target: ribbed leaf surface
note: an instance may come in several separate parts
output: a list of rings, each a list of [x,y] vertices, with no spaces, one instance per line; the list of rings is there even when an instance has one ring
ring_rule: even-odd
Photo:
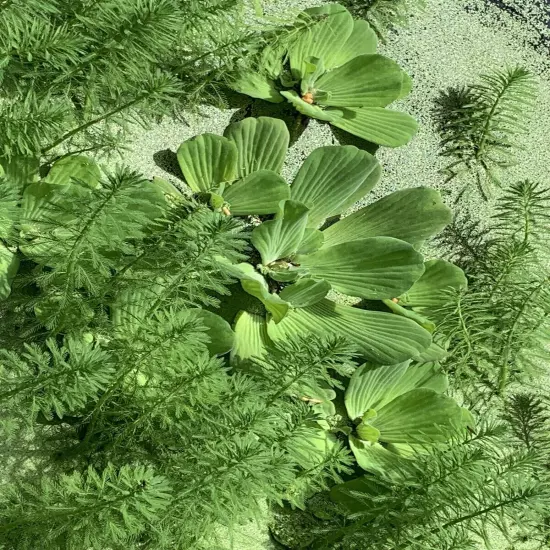
[[[281,203],[281,207],[276,219],[264,222],[253,230],[252,235],[252,243],[260,253],[263,265],[267,265],[279,259],[287,258],[295,253],[303,239],[308,219],[308,210],[306,206],[299,202],[292,200],[287,200]]]
[[[383,364],[394,364],[402,362],[416,355],[429,346],[431,339],[430,334],[416,323],[405,318],[384,312],[364,310],[334,303],[326,298],[309,307],[292,310],[278,325],[271,321],[268,324],[268,333],[273,340],[283,340],[295,334],[312,333],[323,335],[343,335],[356,345],[359,351],[367,360]]]
[[[276,213],[278,211],[280,202],[290,198],[290,187],[282,177],[273,171],[267,170],[260,170],[250,174],[227,188],[223,193],[223,197],[228,204],[232,214],[241,216],[250,215],[263,215]]]
[[[424,273],[403,296],[400,297],[399,305],[415,307],[432,307],[442,305],[448,301],[449,297],[449,291],[463,289],[467,288],[467,280],[463,271],[457,266],[451,263],[441,259],[436,259],[426,262]]]
[[[438,393],[430,389],[418,388],[397,397],[378,411],[378,416],[368,422],[380,431],[380,440],[394,443],[445,442],[452,431],[456,429],[461,422],[462,416],[462,410],[452,398]]]
[[[0,244],[0,300],[3,300],[7,298],[11,292],[11,285],[19,267],[19,257],[4,246]]]
[[[282,120],[268,117],[251,118],[229,125],[223,135],[235,144],[238,152],[237,177],[242,178],[258,170],[269,170],[280,174],[288,148],[290,136],[286,125]]]
[[[207,192],[220,183],[235,180],[237,172],[237,149],[234,143],[221,136],[206,133],[186,141],[180,145],[177,154],[178,161],[188,186],[195,192]]]
[[[407,144],[416,133],[418,125],[415,119],[408,114],[379,107],[346,108],[342,117],[333,118],[330,122],[335,126],[370,142],[389,147],[398,147]],[[330,115],[331,109],[324,112]]]
[[[424,270],[423,256],[408,243],[391,237],[374,237],[341,244],[326,248],[324,247],[313,254],[300,256],[295,259],[298,264],[309,271],[313,277],[327,280],[334,289],[347,295],[370,299],[389,299],[401,295],[404,289],[409,289],[420,277]]]
[[[233,363],[247,360],[256,357],[261,358],[265,353],[265,349],[269,341],[265,317],[249,313],[245,311],[240,311],[236,318],[234,326],[234,334],[235,332],[233,347],[231,351],[231,362]]]
[[[305,73],[304,63],[307,57],[316,57],[322,59],[325,67],[332,67],[336,66],[340,51],[352,33],[354,24],[351,14],[342,6],[338,4],[330,4],[308,9],[299,17],[308,24],[301,32],[301,35],[289,53],[290,64],[293,75],[297,79],[301,79]],[[313,18],[320,18],[312,24]]]
[[[324,237],[324,247],[333,246],[354,240],[378,236],[385,236],[397,238],[415,245],[419,244],[442,230],[452,219],[452,212],[442,201],[438,191],[423,187],[419,187],[395,192],[371,204],[344,218],[323,231]]]
[[[385,107],[398,98],[401,93],[403,81],[403,72],[401,68],[395,61],[378,54],[369,54],[355,57],[343,65],[326,73],[315,81],[315,88],[328,93],[328,97],[319,97],[317,103],[323,106],[342,107],[348,108],[355,107]]]
[[[378,182],[379,172],[379,162],[374,156],[353,146],[326,146],[314,150],[307,158],[300,169],[291,187],[292,198],[305,204],[310,210],[308,216],[308,226],[315,227],[322,223],[327,217],[341,213],[355,202],[355,195],[359,190],[364,196]]]

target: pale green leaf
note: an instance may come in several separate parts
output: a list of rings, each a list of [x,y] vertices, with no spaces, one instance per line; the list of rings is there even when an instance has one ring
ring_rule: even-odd
[[[462,408],[451,398],[427,388],[417,388],[395,398],[380,409],[376,418],[370,420],[370,424],[380,431],[380,440],[393,443],[422,443],[445,442],[461,423],[462,419]]]
[[[10,295],[12,282],[15,277],[19,267],[19,257],[3,245],[0,244],[0,300],[4,300]]]
[[[290,198],[290,187],[282,177],[274,171],[266,170],[260,170],[254,172],[226,188],[223,194],[224,200],[228,203],[231,214],[240,216],[249,215],[263,215],[276,213],[279,209],[280,202]]]
[[[345,394],[345,404],[349,417],[353,420],[362,417],[365,412],[370,409],[377,410],[390,401],[397,395],[393,389],[397,387],[407,369],[409,361],[398,364],[390,365],[380,365],[364,364],[355,371],[351,378]]]
[[[317,466],[323,462],[325,458],[337,444],[337,440],[334,435],[324,430],[305,426],[303,428],[299,428],[291,440],[291,444],[287,445],[287,451],[302,468],[308,470]]]
[[[345,405],[351,420],[361,417],[367,410],[372,409],[379,412],[383,407],[397,397],[417,388],[426,388],[441,393],[448,388],[448,380],[437,364],[429,363],[421,365],[407,361],[398,365],[389,365],[367,364],[363,365],[356,370],[351,378],[345,394]]]
[[[218,315],[207,310],[195,308],[188,309],[190,315],[194,318],[198,319],[202,326],[206,329],[206,333],[210,341],[207,345],[208,350],[212,356],[217,355],[222,355],[229,352],[232,349],[234,341],[234,333],[228,322]]]
[[[378,39],[376,34],[367,21],[361,20],[356,20],[351,34],[342,47],[332,59],[332,65],[325,64],[326,70],[343,65],[357,56],[368,54],[373,54],[376,52]]]
[[[415,119],[407,114],[382,107],[362,107],[360,108],[349,108],[342,111],[325,110],[323,112],[328,120],[335,126],[350,133],[370,142],[389,147],[397,147],[407,144],[417,132],[418,125]],[[336,112],[338,116],[330,118],[332,112]]]
[[[413,321],[385,312],[365,310],[335,303],[325,299],[308,307],[291,310],[279,324],[268,322],[268,333],[273,340],[284,340],[297,334],[313,334],[336,336],[341,335],[357,346],[361,355],[370,361],[383,364],[394,364],[402,362],[419,353],[428,347],[431,341],[430,334]]]
[[[426,262],[424,273],[404,295],[400,296],[400,305],[420,308],[438,306],[442,305],[448,301],[449,297],[449,291],[463,289],[467,288],[467,280],[463,271],[457,266],[447,261],[440,259],[436,259]]]
[[[434,333],[436,329],[435,323],[425,316],[418,312],[414,310],[403,307],[394,301],[397,298],[391,299],[382,299],[383,303],[394,313],[405,317],[410,319],[416,322],[431,333]]]
[[[252,265],[246,263],[242,263],[231,266],[233,273],[240,278],[242,287],[245,291],[262,302],[267,311],[271,313],[273,320],[277,323],[283,319],[289,309],[289,305],[276,294],[270,293],[268,285],[264,277],[254,269]]]
[[[79,155],[71,155],[54,162],[45,180],[47,183],[56,184],[82,183],[92,188],[98,188],[101,177],[101,170],[95,161],[85,156]]]
[[[263,316],[242,311],[237,314],[234,325],[234,341],[230,356],[232,364],[237,364],[250,359],[263,357],[269,344],[269,338],[267,332],[266,318]]]
[[[324,235],[324,247],[332,246],[350,241],[368,237],[383,236],[393,237],[417,245],[441,231],[452,220],[452,212],[442,201],[439,192],[433,189],[421,187],[394,192],[344,218],[323,231]]]
[[[286,287],[281,291],[280,296],[281,298],[295,307],[306,307],[316,303],[323,299],[331,289],[331,285],[327,281],[304,278],[293,284]]]
[[[349,439],[351,449],[355,457],[358,464],[362,469],[389,479],[402,479],[403,473],[410,469],[410,460],[388,450],[378,443],[373,444],[361,440],[351,435]]]
[[[299,246],[298,251],[297,249],[296,254],[309,254],[314,252],[320,249],[324,241],[324,237],[322,231],[310,227],[305,230],[303,239]]]
[[[233,142],[224,137],[213,134],[202,134],[181,144],[177,153],[178,161],[188,186],[195,192],[208,192],[216,189],[220,183],[235,180],[237,172],[237,147]]]
[[[223,135],[236,144],[238,153],[237,170],[237,177],[242,178],[259,170],[270,170],[279,174],[283,166],[289,143],[290,137],[286,124],[282,120],[268,117],[262,117],[256,118],[250,117],[239,122],[229,125]]]
[[[377,183],[379,175],[379,162],[374,156],[353,146],[326,146],[314,150],[307,158],[301,167],[291,187],[292,198],[305,204],[310,210],[308,216],[308,226],[315,227],[322,223],[326,218],[339,214],[345,210],[355,202],[353,195],[359,191],[363,196]]]
[[[305,62],[308,57],[316,57],[323,60],[325,67],[331,67],[335,66],[340,51],[352,33],[354,24],[351,14],[342,6],[338,4],[329,4],[305,10],[300,19],[307,23],[289,53],[290,66],[294,77],[298,80],[302,79],[305,73]]]
[[[401,68],[395,61],[378,54],[357,56],[341,66],[326,73],[315,82],[315,89],[328,93],[318,98],[314,92],[314,101],[322,106],[351,108],[356,107],[385,107],[398,98],[402,90],[403,78],[403,72]]]
[[[312,254],[297,257],[296,262],[303,268],[308,270],[313,277],[327,280],[335,290],[353,296],[369,299],[378,299],[391,298],[402,294],[403,289],[409,289],[424,271],[423,257],[409,243],[390,237],[372,237],[322,249]]]
[[[260,99],[274,103],[282,103],[284,100],[276,86],[275,82],[267,75],[256,72],[245,72],[230,81],[229,86],[236,91],[254,98]]]
[[[153,185],[160,189],[163,193],[165,195],[178,199],[182,197],[181,191],[175,186],[164,178],[154,176],[152,182],[153,180]]]
[[[252,243],[260,253],[263,265],[268,265],[277,260],[287,258],[294,255],[303,239],[308,219],[308,208],[301,203],[293,200],[287,200],[281,202],[279,211],[275,219],[263,223],[252,231]]]

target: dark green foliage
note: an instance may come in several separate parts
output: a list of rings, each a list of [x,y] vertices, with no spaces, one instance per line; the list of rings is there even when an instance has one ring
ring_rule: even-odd
[[[515,164],[515,154],[517,150],[516,138],[527,131],[527,124],[536,96],[536,80],[530,72],[520,66],[503,70],[496,70],[480,76],[480,81],[472,85],[444,92],[437,102],[435,115],[441,136],[441,155],[451,158],[451,163],[444,169],[449,181],[463,171],[469,171],[475,179],[481,195],[486,199],[489,185],[494,184],[500,185],[498,170]]]
[[[3,98],[0,107],[0,156],[3,165],[20,156],[56,155],[60,150],[111,152],[114,146],[121,146],[129,122],[142,124],[166,114],[194,107],[200,102],[214,100],[212,83],[222,81],[238,58],[243,64],[247,49],[257,43],[261,24],[251,31],[244,25],[241,0],[113,0],[98,2],[91,0],[11,0],[0,3],[0,90]]]
[[[550,417],[548,409],[548,405],[543,398],[532,393],[517,393],[510,396],[505,405],[505,411],[504,418],[509,424],[514,436],[527,450],[547,453],[550,449]]]
[[[482,227],[468,220],[457,220],[444,234],[443,243],[450,247],[452,259],[464,269],[470,281],[470,291],[457,294],[448,306],[439,310],[440,330],[449,345],[450,358],[448,363],[459,379],[463,376],[480,378],[492,387],[504,392],[511,376],[535,373],[548,358],[547,342],[549,335],[549,279],[546,248],[543,238],[547,231],[549,217],[550,193],[539,184],[523,181],[510,187],[498,202],[494,221],[487,227]]]
[[[160,189],[130,170],[121,169],[95,184],[83,179],[63,184],[44,181],[27,187],[17,222],[22,231],[4,240],[23,260],[9,297],[1,303],[0,325],[4,350],[0,354],[0,460],[3,485],[0,491],[0,546],[8,550],[35,550],[38,537],[43,550],[71,549],[210,548],[208,539],[221,524],[231,529],[239,521],[253,515],[262,501],[287,499],[298,505],[314,490],[323,489],[351,462],[347,453],[336,440],[321,460],[313,461],[296,451],[301,442],[317,434],[315,411],[296,389],[302,384],[327,383],[333,373],[349,373],[353,351],[341,341],[305,339],[280,346],[274,362],[258,363],[252,372],[230,374],[224,361],[214,354],[228,351],[227,337],[233,334],[224,320],[198,307],[215,307],[232,279],[221,259],[239,262],[244,246],[240,222],[180,198],[166,199]]]
[[[490,544],[489,528],[495,528],[511,541],[525,532],[531,541],[542,540],[543,518],[550,508],[550,490],[547,482],[537,479],[542,472],[539,455],[508,450],[506,446],[507,433],[505,426],[493,424],[479,428],[478,433],[456,441],[451,448],[434,452],[407,472],[401,481],[385,482],[378,478],[363,477],[333,488],[331,498],[342,505],[339,515],[331,503],[313,509],[317,519],[310,515],[309,533],[314,533],[313,541],[307,548],[394,550],[467,550],[478,548],[478,537]]]
[[[412,15],[422,11],[426,8],[426,0],[345,0],[343,3],[350,11],[355,16],[367,20],[371,26],[376,32],[381,39],[385,38],[389,30],[395,27],[406,25]]]

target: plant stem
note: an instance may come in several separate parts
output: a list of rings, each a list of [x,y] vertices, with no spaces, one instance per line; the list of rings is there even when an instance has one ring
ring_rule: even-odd
[[[508,334],[504,348],[502,362],[500,368],[498,390],[499,395],[503,397],[509,376],[509,363],[512,347],[512,342],[515,335],[515,332],[521,318],[534,296],[549,282],[549,278],[545,278],[531,291],[524,301],[521,307],[517,313]]]
[[[69,139],[78,133],[94,125],[104,121],[144,100],[149,94],[141,94],[140,96],[119,106],[112,110],[75,128],[64,134],[59,138],[41,150],[42,156],[65,141]]]

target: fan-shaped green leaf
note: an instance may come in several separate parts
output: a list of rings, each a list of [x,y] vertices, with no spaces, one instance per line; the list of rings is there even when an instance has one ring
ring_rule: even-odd
[[[351,14],[342,6],[338,4],[329,4],[308,9],[298,17],[306,23],[299,36],[289,53],[290,66],[296,80],[302,79],[305,73],[305,60],[309,57],[315,57],[323,60],[325,67],[335,67],[338,59],[338,54],[352,33],[354,24]]]
[[[45,180],[47,182],[53,184],[67,184],[73,182],[81,182],[92,188],[98,187],[101,177],[101,170],[95,161],[85,156],[79,155],[70,155],[55,162],[52,166]]]
[[[284,100],[276,86],[275,81],[265,74],[254,72],[246,72],[231,80],[230,87],[236,91],[254,98],[260,99],[274,103],[282,103]]]
[[[278,324],[268,321],[268,333],[273,340],[283,340],[296,334],[312,333],[323,335],[342,335],[358,346],[359,351],[367,360],[388,365],[402,362],[416,355],[429,346],[431,339],[430,334],[413,321],[384,312],[364,310],[334,303],[328,299],[324,299],[310,306],[289,311],[285,318]]]
[[[264,316],[249,313],[245,311],[241,311],[237,315],[234,326],[234,341],[230,356],[232,363],[239,363],[255,357],[260,358],[265,355],[266,349],[269,344],[269,338],[267,332],[266,320]]]
[[[207,345],[208,350],[212,356],[217,355],[222,355],[229,352],[232,349],[234,341],[234,333],[228,322],[218,315],[212,312],[202,309],[194,308],[188,310],[190,315],[199,320],[202,325],[206,328],[206,333],[210,341]]]
[[[263,223],[252,231],[252,243],[260,253],[263,265],[267,265],[277,260],[287,258],[291,256],[295,253],[303,239],[308,219],[308,208],[301,203],[293,200],[287,200],[281,202],[279,211],[275,219]]]
[[[367,21],[361,20],[355,20],[352,33],[337,54],[333,57],[331,66],[325,63],[325,68],[329,70],[335,67],[341,66],[356,57],[367,54],[373,54],[376,52],[378,39],[376,34]]]
[[[443,393],[448,389],[449,383],[447,375],[442,370],[438,363],[433,362],[420,364],[416,362],[412,362],[408,367],[406,372],[400,381],[398,388],[394,388],[398,394],[402,394],[416,388],[425,388],[433,390],[439,393]]]
[[[400,381],[407,370],[409,363],[408,361],[395,365],[378,365],[364,364],[355,371],[351,378],[345,394],[345,404],[349,417],[353,420],[362,417],[365,412],[370,409],[378,410],[397,395],[393,389],[397,387]]]
[[[290,198],[290,187],[281,176],[273,171],[267,170],[260,170],[250,174],[243,179],[226,188],[223,194],[225,201],[229,204],[229,208],[232,214],[241,216],[248,215],[263,215],[276,213],[279,209],[280,202]]]
[[[324,241],[324,237],[322,231],[309,227],[311,228],[306,228],[302,242],[300,244],[296,254],[310,254],[320,249]]]
[[[345,396],[345,403],[348,414],[352,419],[362,417],[364,413],[370,409],[378,411],[395,398],[416,388],[427,388],[442,394],[448,387],[448,380],[437,364],[431,363],[420,365],[408,361],[397,365],[385,365],[365,364],[357,369],[350,380]]]
[[[467,288],[467,280],[463,271],[457,266],[451,263],[441,259],[436,259],[426,262],[424,273],[405,294],[400,297],[399,305],[415,307],[430,307],[442,305],[449,299],[449,291],[453,289],[459,290]]]
[[[381,107],[363,107],[359,108],[351,108],[335,111],[328,109],[323,111],[324,115],[333,125],[370,142],[389,147],[397,147],[407,144],[415,134],[418,128],[416,120],[408,114]],[[340,116],[329,118],[334,111]]]
[[[378,443],[373,444],[361,440],[351,435],[349,439],[350,446],[358,464],[362,469],[379,475],[385,478],[394,479],[402,479],[404,473],[410,470],[410,460],[388,450]]]
[[[4,246],[0,244],[0,300],[3,300],[7,298],[11,292],[11,286],[12,282],[15,277],[19,267],[19,259],[17,255]]]
[[[224,133],[225,137],[235,143],[238,152],[237,177],[242,178],[259,170],[269,170],[280,174],[288,148],[290,137],[286,124],[282,120],[268,117],[262,117],[256,118],[250,117],[228,126]]]
[[[154,176],[152,181],[154,185],[162,191],[164,195],[169,196],[175,198],[181,198],[182,194],[180,190],[170,182],[163,178],[158,177]]]
[[[384,107],[397,99],[401,93],[403,81],[403,72],[401,68],[395,61],[378,54],[357,56],[341,66],[326,73],[315,82],[315,89],[324,91],[328,95],[317,97],[314,92],[315,102],[322,106],[351,108],[356,107]]]
[[[237,170],[237,147],[233,142],[224,137],[212,134],[202,134],[181,144],[177,153],[178,161],[188,186],[195,192],[207,192],[215,188],[222,182],[231,181],[236,178]]]
[[[425,316],[414,310],[403,307],[394,301],[395,298],[391,300],[387,299],[383,299],[383,303],[395,314],[403,316],[412,320],[416,322],[431,333],[434,333],[436,329],[436,324]]]
[[[380,409],[377,416],[368,422],[380,431],[380,440],[393,443],[424,443],[443,442],[447,441],[451,433],[455,431],[462,421],[462,410],[456,402],[451,398],[426,388],[417,388],[397,397]]]
[[[356,201],[350,202],[350,197],[359,191],[364,195],[377,183],[379,175],[379,162],[374,156],[353,146],[328,146],[316,149],[309,155],[300,169],[291,187],[292,198],[305,204],[310,210],[308,216],[308,226],[315,227],[320,224],[328,217],[339,214]]]
[[[390,237],[374,237],[341,244],[322,249],[312,254],[297,257],[296,262],[302,267],[309,270],[313,277],[327,280],[335,290],[353,296],[370,299],[392,298],[401,294],[403,288],[410,288],[420,277],[424,270],[423,257],[409,243]]]
[[[441,231],[452,219],[452,212],[442,201],[439,192],[433,189],[421,187],[395,192],[371,204],[344,218],[323,231],[324,235],[324,247],[333,246],[346,242],[367,237],[384,236],[393,237],[417,245]]]
[[[330,122],[338,118],[343,116],[343,112],[335,109],[329,111],[321,108],[320,106],[310,104],[304,101],[293,89],[289,91],[282,91],[281,95],[285,97],[299,112],[305,115],[316,119]]]
[[[281,298],[295,307],[306,307],[316,303],[323,299],[331,289],[331,285],[327,281],[304,278],[293,284],[288,286],[283,289],[280,294]]]

